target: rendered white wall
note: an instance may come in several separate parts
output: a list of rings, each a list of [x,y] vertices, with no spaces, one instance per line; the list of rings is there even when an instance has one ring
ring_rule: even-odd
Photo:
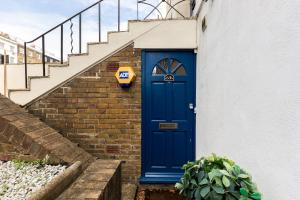
[[[198,20],[198,35],[199,43],[197,71],[197,157],[214,152],[221,155],[225,155],[233,159],[252,174],[255,181],[258,185],[266,200],[298,200],[300,195],[300,59],[300,0],[274,0],[270,1],[254,0],[249,1],[233,0],[215,0],[205,4]],[[207,13],[207,29],[203,34],[200,29],[202,16]]]

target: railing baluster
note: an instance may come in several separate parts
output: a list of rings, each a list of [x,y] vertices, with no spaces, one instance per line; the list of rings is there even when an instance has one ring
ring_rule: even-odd
[[[79,52],[81,55],[81,46],[82,42],[81,41],[82,37],[81,32],[81,17],[82,19],[81,15],[82,16],[80,12],[79,17]]]
[[[61,55],[61,64],[63,64],[63,47],[64,49],[63,42],[63,23],[61,26],[61,52],[59,53],[61,53],[60,57]]]
[[[101,44],[101,2],[99,2],[98,7],[98,22],[99,36],[99,41]]]
[[[26,50],[27,46],[26,48],[27,44],[28,43],[24,42],[24,57],[25,71],[25,88],[27,88],[28,87],[27,82],[27,52]]]
[[[120,0],[118,0],[118,30],[120,33]]]
[[[71,50],[71,54],[73,54],[73,48],[74,50],[73,43],[73,33],[74,35],[73,30],[73,23],[71,18],[70,23],[70,38]]]
[[[45,66],[45,37],[43,34],[42,39],[42,57],[43,71],[43,76],[47,76],[46,75],[45,71],[46,73]]]

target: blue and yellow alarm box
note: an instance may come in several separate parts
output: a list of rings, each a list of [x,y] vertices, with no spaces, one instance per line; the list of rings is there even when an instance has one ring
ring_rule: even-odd
[[[118,82],[121,87],[130,87],[130,86],[134,81],[136,77],[136,75],[132,67],[119,67],[118,71],[116,72],[115,76]]]

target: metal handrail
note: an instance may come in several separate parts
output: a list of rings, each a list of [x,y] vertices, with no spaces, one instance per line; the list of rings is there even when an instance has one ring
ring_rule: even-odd
[[[75,14],[71,17],[67,19],[61,23],[50,29],[39,36],[33,40],[32,40],[26,43],[31,43],[41,38],[42,36],[47,34],[54,30],[62,25],[66,23],[72,19],[76,17],[80,14],[81,14],[86,11],[98,4],[104,0],[100,0],[90,6],[79,12]]]
[[[101,3],[105,0],[98,0],[98,1],[86,8],[77,13],[65,20],[61,23],[55,26],[34,39],[30,41],[24,43],[24,53],[25,75],[25,87],[28,88],[28,77],[27,64],[28,66],[27,57],[27,44],[32,43],[42,38],[42,57],[43,75],[45,78],[46,74],[46,63],[45,58],[46,54],[45,47],[45,36],[49,33],[58,28],[60,28],[60,63],[63,64],[64,50],[64,25],[69,22],[71,22],[71,41],[72,39],[71,45],[71,49],[72,49],[71,53],[73,53],[73,26],[72,19],[78,17],[79,27],[79,53],[83,52],[82,51],[82,14],[86,11],[92,8],[98,4],[98,32],[99,42],[101,42],[101,23],[102,19],[101,14]],[[136,0],[137,6],[136,5],[137,12],[137,20],[139,20],[139,4],[144,4],[152,7],[153,8],[150,12],[144,19],[146,19],[156,10],[160,14],[161,18],[164,18],[162,14],[158,8],[162,3],[166,3],[170,8],[167,12],[165,18],[167,18],[170,11],[173,10],[177,13],[184,18],[184,16],[174,7],[187,0],[182,0],[178,2],[173,5],[165,0],[161,0],[157,5],[153,5],[147,2],[147,0]],[[118,12],[117,16],[118,26],[118,33],[121,29],[121,8],[120,10],[121,4],[120,0],[118,0]]]
[[[46,35],[51,32],[60,27],[61,37],[60,46],[61,44],[61,54],[60,63],[63,64],[63,49],[64,45],[63,40],[63,32],[64,24],[65,24],[73,19],[77,17],[79,17],[79,53],[81,53],[82,49],[82,35],[81,31],[82,27],[82,13],[83,13],[88,10],[97,5],[99,6],[98,9],[98,21],[99,27],[98,25],[99,37],[99,42],[101,42],[101,2],[104,0],[99,0],[93,4],[77,13],[65,20],[61,23],[55,26],[42,34],[34,39],[30,41],[26,42],[24,42],[24,54],[25,74],[25,86],[27,89],[28,85],[28,80],[27,73],[28,75],[27,64],[28,66],[27,59],[27,44],[32,43],[40,39],[42,39],[42,58],[43,72],[43,76],[46,76],[46,72],[45,51],[45,35]],[[118,31],[120,31],[120,0],[118,0]]]

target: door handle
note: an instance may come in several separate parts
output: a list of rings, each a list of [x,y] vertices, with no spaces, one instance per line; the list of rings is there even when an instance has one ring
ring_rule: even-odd
[[[189,103],[189,109],[192,110],[194,109],[194,104],[193,103]]]

